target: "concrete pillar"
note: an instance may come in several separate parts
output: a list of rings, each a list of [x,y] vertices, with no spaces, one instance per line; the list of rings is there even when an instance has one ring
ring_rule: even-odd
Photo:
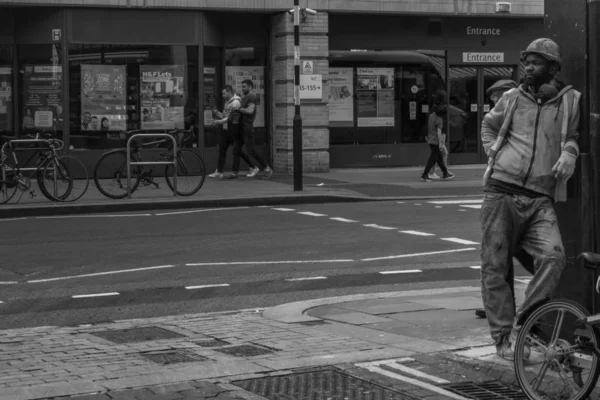
[[[311,101],[302,101],[301,111],[303,126],[303,172],[325,172],[329,170],[329,120],[327,103],[329,95],[328,84],[328,56],[329,52],[328,37],[328,14],[320,12],[316,15],[308,15],[300,25],[300,53],[302,61],[313,61],[314,69],[313,73],[323,75],[323,95],[321,100]],[[272,16],[271,50],[272,124],[272,149],[274,169],[279,172],[293,172],[293,135],[294,100],[293,95],[294,88],[293,17],[287,12]]]

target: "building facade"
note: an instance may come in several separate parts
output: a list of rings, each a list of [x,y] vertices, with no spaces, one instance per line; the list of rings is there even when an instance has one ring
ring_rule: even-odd
[[[164,132],[171,129],[197,126],[194,140],[186,144],[202,154],[210,171],[216,166],[218,129],[212,126],[214,108],[222,108],[221,89],[228,84],[239,90],[243,79],[251,79],[260,100],[255,125],[255,142],[277,172],[293,171],[292,142],[294,75],[292,0],[200,0],[193,2],[182,0],[52,0],[0,1],[0,11],[4,17],[0,30],[0,130],[4,135],[18,136],[43,131],[53,132],[91,170],[102,152],[125,145],[123,130],[139,129],[145,132]],[[519,79],[520,51],[533,39],[544,35],[543,0],[523,0],[511,3],[511,12],[496,13],[496,1],[478,0],[397,1],[311,0],[301,2],[301,7],[317,10],[316,14],[304,13],[301,22],[303,149],[304,172],[326,171],[330,168],[423,165],[429,151],[423,139],[433,95],[440,89],[446,90],[450,101],[447,125],[452,164],[485,162],[479,138],[480,121],[491,105],[484,90],[499,79]]]

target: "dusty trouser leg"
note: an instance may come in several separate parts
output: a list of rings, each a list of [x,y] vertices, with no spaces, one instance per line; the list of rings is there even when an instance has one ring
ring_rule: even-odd
[[[560,281],[561,274],[566,266],[566,258],[556,215],[552,202],[549,198],[543,197],[532,199],[522,198],[524,215],[529,217],[529,223],[525,230],[521,239],[521,246],[533,259],[534,274],[525,292],[525,300],[516,312],[517,321],[520,316],[530,308],[542,301],[552,297]],[[515,323],[515,327],[517,330],[519,325]]]
[[[482,262],[481,269],[482,297],[487,319],[490,327],[491,335],[496,344],[500,344],[504,338],[510,333],[515,315],[515,308],[512,284],[507,281],[514,275],[514,268],[512,259],[516,243],[516,239],[519,235],[517,229],[519,216],[515,213],[512,196],[498,193],[486,193],[486,197],[483,203],[481,211],[482,242],[481,255]]]

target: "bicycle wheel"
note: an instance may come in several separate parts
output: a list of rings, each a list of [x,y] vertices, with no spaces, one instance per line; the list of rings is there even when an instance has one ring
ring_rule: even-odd
[[[177,194],[183,196],[191,196],[200,190],[205,180],[205,166],[201,157],[195,152],[188,150],[182,150],[177,157]],[[167,183],[171,190],[174,190],[173,181],[173,174],[174,172],[173,165],[167,165],[165,169],[165,176]]]
[[[70,156],[61,156],[57,164],[54,159],[46,164],[41,174],[38,175],[38,183],[43,194],[52,200],[64,202],[72,202],[77,200],[85,194],[89,185],[89,179],[87,171],[82,162],[75,158]],[[59,196],[55,198],[53,195],[55,180]],[[54,168],[56,163],[56,179],[55,178],[55,172]],[[65,186],[64,191],[59,187]]]
[[[570,300],[561,299],[549,302],[534,310],[524,323],[515,342],[515,372],[521,388],[530,400],[547,400],[551,399],[572,400],[581,400],[586,398],[595,387],[600,371],[599,359],[593,349],[598,346],[598,337],[594,329],[584,326],[576,326],[575,321],[589,315],[588,311],[577,303]]]
[[[0,204],[7,203],[15,194],[17,190],[18,186],[17,178],[13,168],[9,164],[4,164],[4,178],[3,180],[2,169],[0,169]]]
[[[94,168],[94,181],[96,186],[101,193],[106,196],[113,199],[121,199],[127,197],[127,159],[125,151],[114,151],[103,154]],[[132,194],[137,188],[140,182],[139,166],[131,166],[131,172],[132,176],[130,182],[131,190]]]

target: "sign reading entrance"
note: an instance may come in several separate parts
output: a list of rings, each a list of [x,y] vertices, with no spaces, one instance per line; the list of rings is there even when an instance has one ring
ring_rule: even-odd
[[[504,53],[491,53],[469,52],[462,52],[462,58],[464,63],[504,63]]]

